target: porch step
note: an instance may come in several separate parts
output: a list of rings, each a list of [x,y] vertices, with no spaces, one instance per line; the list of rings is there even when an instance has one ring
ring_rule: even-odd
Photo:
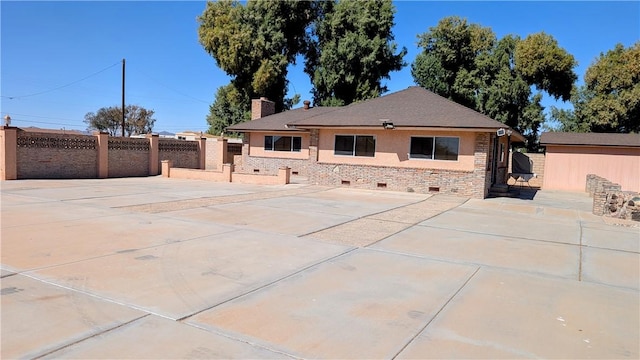
[[[489,191],[489,197],[518,197],[519,195],[519,191],[515,189],[510,189],[508,185],[504,184],[496,184],[491,187]]]

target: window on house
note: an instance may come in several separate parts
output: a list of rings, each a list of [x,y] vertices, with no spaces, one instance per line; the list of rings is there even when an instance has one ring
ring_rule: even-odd
[[[459,147],[459,138],[455,137],[411,137],[410,154],[410,159],[421,159],[444,160],[456,161],[458,159]]]
[[[375,157],[375,139],[373,136],[355,135],[336,135],[335,140],[334,155],[359,156],[368,157]]]
[[[301,150],[301,137],[283,136],[265,136],[265,143],[264,148],[268,151],[277,151],[300,152]]]

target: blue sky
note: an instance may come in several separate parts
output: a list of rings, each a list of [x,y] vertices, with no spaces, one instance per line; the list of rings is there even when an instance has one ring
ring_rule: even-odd
[[[205,9],[205,1],[110,1],[102,2],[74,1],[66,2],[52,1],[38,2],[1,0],[0,5],[1,28],[0,59],[0,112],[2,117],[9,113],[15,126],[85,130],[84,115],[103,107],[121,105],[122,58],[126,58],[126,102],[155,110],[155,131],[205,131],[208,127],[205,119],[217,88],[228,83],[229,79],[216,65],[198,42],[196,17]],[[580,65],[575,69],[581,83],[586,69],[600,53],[612,49],[617,42],[627,47],[640,40],[640,2],[576,2],[493,2],[479,1],[467,2],[397,1],[394,33],[396,43],[409,49],[405,61],[410,65],[419,51],[416,45],[416,36],[426,31],[445,16],[456,15],[466,18],[469,22],[492,28],[499,38],[510,33],[522,36],[542,31],[554,36],[562,47],[575,56]],[[300,93],[303,99],[310,99],[310,81],[302,71],[303,63],[290,67],[290,93]],[[392,93],[414,84],[409,65],[384,81]],[[569,106],[545,98],[544,106]]]

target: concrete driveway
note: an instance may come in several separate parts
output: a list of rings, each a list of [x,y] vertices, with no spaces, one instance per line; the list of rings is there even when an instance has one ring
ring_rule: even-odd
[[[257,186],[150,177],[97,180],[25,180],[1,182],[1,358],[84,358],[341,358],[345,359],[506,358],[640,358],[640,228],[612,225],[590,214],[591,199],[584,194],[540,191],[532,200],[508,199],[470,200],[447,196],[321,187],[309,185]]]

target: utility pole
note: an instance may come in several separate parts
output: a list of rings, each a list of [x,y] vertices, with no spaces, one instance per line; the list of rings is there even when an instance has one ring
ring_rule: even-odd
[[[122,137],[125,137],[125,60],[123,57],[122,62]]]

